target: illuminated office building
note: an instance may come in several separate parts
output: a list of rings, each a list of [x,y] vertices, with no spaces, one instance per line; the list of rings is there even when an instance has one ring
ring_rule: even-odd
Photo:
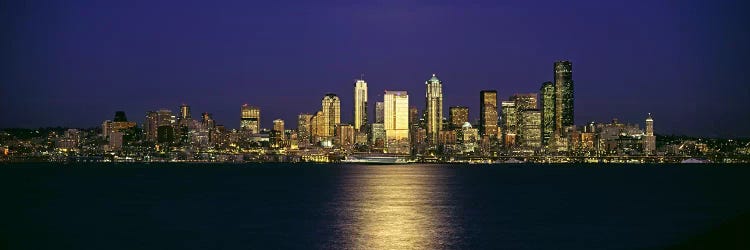
[[[515,145],[515,138],[518,132],[517,128],[518,122],[517,115],[517,111],[515,102],[511,101],[503,101],[501,104],[501,110],[503,129],[502,127],[504,145],[507,147],[511,147]]]
[[[460,129],[465,124],[463,123],[469,122],[469,111],[468,107],[459,106],[455,106],[453,107],[449,107],[449,122],[451,130],[456,129]]]
[[[335,129],[337,125],[341,123],[340,108],[340,100],[338,96],[334,94],[330,93],[326,94],[322,100],[322,109],[324,119],[323,128],[322,127],[323,132],[322,136],[331,137],[335,135]]]
[[[279,131],[283,132],[284,130],[284,121],[281,119],[277,119],[273,120],[273,131]]]
[[[271,146],[275,148],[285,147],[285,140],[284,121],[281,119],[276,119],[274,120],[273,121],[273,128],[269,135],[269,139],[271,142]]]
[[[555,129],[555,85],[551,82],[543,82],[540,92],[541,96],[542,120],[542,139],[543,145],[547,145],[553,136]]]
[[[215,122],[210,113],[206,112],[205,112],[200,116],[202,116],[202,120],[201,122],[204,128],[209,129],[213,129],[215,126]]]
[[[245,131],[249,131],[252,134],[256,134],[260,132],[260,109],[257,107],[247,105],[249,104],[244,104],[241,108],[241,121],[240,128]]]
[[[643,137],[643,150],[645,154],[650,155],[654,154],[655,152],[656,146],[655,142],[656,138],[654,134],[654,128],[653,119],[650,113],[649,113],[647,118],[645,122],[646,124],[645,130],[645,134]]]
[[[146,113],[146,118],[143,125],[143,132],[147,141],[152,141],[150,142],[156,141],[157,137],[158,125],[159,127],[158,118],[158,113],[154,111],[149,111],[147,112]]]
[[[356,131],[364,131],[365,127],[368,122],[368,114],[367,110],[368,96],[368,91],[367,82],[361,79],[355,82],[354,95],[354,127]]]
[[[303,113],[298,115],[297,131],[297,135],[299,147],[303,148],[306,147],[311,140],[311,125],[312,115],[310,114]]]
[[[384,121],[384,103],[382,102],[376,102],[375,109],[375,123],[383,123]]]
[[[442,83],[434,73],[429,80],[425,82],[426,86],[426,103],[424,112],[425,114],[427,136],[429,143],[434,143],[438,140],[439,133],[442,129],[443,115],[443,102]]]
[[[339,124],[337,127],[337,133],[336,140],[337,138],[336,144],[340,147],[345,149],[349,149],[355,145],[356,141],[355,133],[355,129],[352,125],[348,124]]]
[[[385,91],[384,100],[384,127],[386,140],[385,143],[386,153],[403,154],[407,154],[410,152],[409,147],[409,103],[407,91]]]
[[[488,136],[491,138],[497,138],[498,122],[498,114],[497,95],[497,91],[493,90],[484,90],[480,92],[480,121],[479,134],[482,136]]]
[[[532,109],[537,109],[537,94],[535,93],[530,93],[526,94],[516,94],[511,97],[511,101],[515,101],[515,106],[518,112],[525,110]]]
[[[190,106],[186,105],[187,104],[183,104],[178,108],[180,109],[180,113],[179,120],[190,120],[191,118]]]
[[[574,82],[572,76],[573,69],[572,68],[572,63],[568,61],[559,61],[554,63],[554,76],[555,98],[555,134],[558,139],[563,132],[563,128],[574,125]]]
[[[526,149],[538,149],[541,145],[541,111],[534,109],[527,109],[520,112],[520,122],[518,127],[519,131],[517,142],[520,146]]]

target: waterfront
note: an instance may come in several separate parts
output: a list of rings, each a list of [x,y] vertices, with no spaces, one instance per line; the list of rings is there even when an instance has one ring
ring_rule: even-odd
[[[660,248],[679,244],[750,211],[750,201],[741,190],[750,190],[750,169],[743,165],[545,165],[523,164],[491,165],[424,165],[420,164],[377,166],[318,164],[252,164],[224,165],[202,164],[14,164],[0,165],[1,196],[5,197],[2,227],[3,241],[11,249],[144,249],[287,248],[407,249],[478,248],[534,249],[613,249]]]

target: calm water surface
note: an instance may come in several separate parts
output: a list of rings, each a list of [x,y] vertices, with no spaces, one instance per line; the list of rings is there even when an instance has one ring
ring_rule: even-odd
[[[612,165],[566,166],[532,165],[421,165],[395,166],[322,165],[313,164],[183,165],[75,165],[23,164],[19,165],[0,165],[0,194],[3,198],[0,246],[11,249],[224,249],[229,248],[440,249],[502,248],[507,249],[656,249],[682,242],[750,211],[750,202],[745,191],[750,190],[750,166],[703,166],[699,167]]]

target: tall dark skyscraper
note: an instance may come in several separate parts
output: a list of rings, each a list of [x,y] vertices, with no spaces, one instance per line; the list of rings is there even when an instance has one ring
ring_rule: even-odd
[[[541,127],[542,133],[542,141],[544,145],[547,145],[555,130],[555,85],[551,82],[547,81],[542,84],[540,91],[541,95],[542,117],[542,123]]]
[[[498,118],[497,91],[493,90],[484,90],[480,92],[480,124],[479,131],[480,135],[484,136],[488,136],[491,138],[497,138]]]
[[[555,107],[555,135],[560,136],[563,127],[574,125],[574,82],[572,76],[572,63],[568,61],[559,61],[554,63]]]

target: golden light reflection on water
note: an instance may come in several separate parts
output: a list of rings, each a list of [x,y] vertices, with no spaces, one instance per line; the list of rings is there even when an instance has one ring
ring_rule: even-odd
[[[338,224],[341,242],[350,249],[432,249],[443,248],[449,245],[456,229],[451,226],[453,205],[447,201],[443,186],[446,176],[436,174],[434,169],[390,166],[363,166],[354,168],[354,177],[345,181],[342,192],[346,193],[344,200],[340,203]]]

